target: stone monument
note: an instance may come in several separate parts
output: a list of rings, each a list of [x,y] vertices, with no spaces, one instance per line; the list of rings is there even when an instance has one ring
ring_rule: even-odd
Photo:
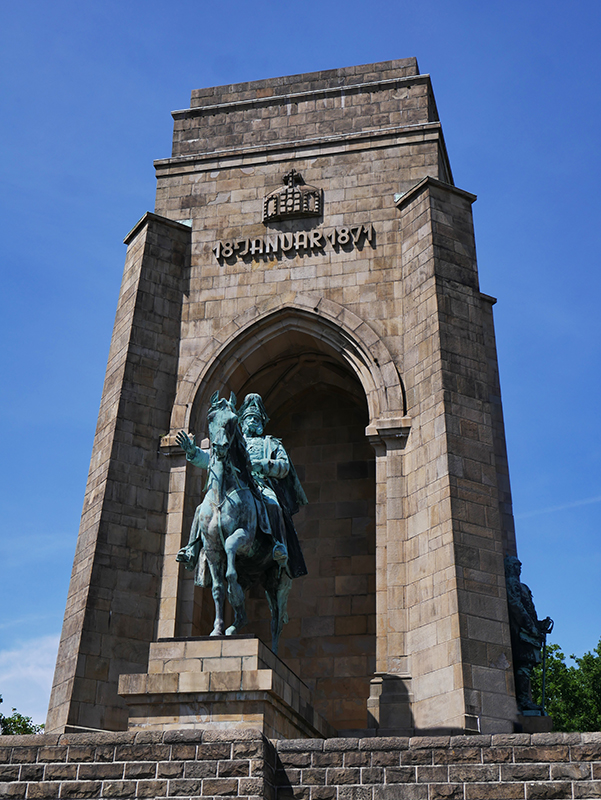
[[[183,727],[258,727],[271,737],[510,732],[518,718],[503,558],[516,552],[492,314],[493,299],[479,289],[471,208],[476,196],[455,186],[429,77],[413,58],[193,91],[190,107],[176,112],[172,156],[155,162],[158,183],[155,210],[145,214],[126,237],[127,253],[47,723],[48,732]],[[301,506],[294,523],[308,575],[291,582],[287,623],[280,636],[278,657],[271,650],[271,616],[263,592],[250,587],[246,599],[247,624],[239,635],[212,638],[214,610],[212,592],[175,558],[188,542],[206,474],[187,459],[177,440],[180,430],[207,449],[207,416],[213,394],[260,395],[271,418],[265,434],[281,437],[310,503]],[[285,543],[290,557],[290,528],[284,518]],[[224,628],[237,625],[225,611]]]

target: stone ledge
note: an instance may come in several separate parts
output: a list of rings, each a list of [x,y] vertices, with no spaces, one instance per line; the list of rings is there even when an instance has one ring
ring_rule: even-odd
[[[171,112],[173,119],[187,119],[222,112],[235,111],[250,107],[303,102],[306,99],[313,99],[317,96],[337,96],[363,92],[364,93],[377,91],[389,88],[394,88],[399,84],[409,85],[424,84],[430,87],[431,79],[428,73],[415,75],[387,78],[366,82],[349,84],[344,86],[318,87],[295,92],[275,94],[251,97],[225,102],[220,102],[192,106],[186,109],[179,109]]]
[[[346,738],[334,737],[316,739],[280,740],[274,743],[277,750],[282,751],[297,748],[346,751],[356,746],[360,749],[421,749],[425,746],[437,749],[450,749],[466,747],[520,747],[567,745],[567,746],[598,745],[601,760],[601,732],[551,732],[553,733],[440,736],[387,737]],[[0,750],[6,750],[14,747],[36,749],[58,746],[102,745],[107,744],[148,744],[150,736],[153,742],[169,744],[173,743],[232,742],[243,740],[266,740],[258,729],[234,730],[215,732],[204,730],[181,729],[169,731],[106,731],[54,734],[8,735],[0,736]]]
[[[191,100],[194,107],[224,101],[217,99],[229,97],[244,100],[270,98],[276,94],[285,94],[284,87],[288,86],[292,87],[302,85],[308,91],[316,91],[329,88],[348,90],[359,83],[366,83],[366,75],[382,81],[385,75],[394,74],[396,79],[407,77],[420,76],[418,65],[415,57],[351,66],[286,76],[279,76],[263,79],[211,87],[205,87],[192,91]]]
[[[157,173],[173,166],[180,167],[186,165],[194,166],[197,162],[240,156],[248,157],[254,154],[264,154],[268,152],[293,150],[297,151],[301,148],[313,148],[326,147],[343,143],[362,143],[367,140],[367,147],[372,148],[372,142],[378,139],[384,139],[396,136],[406,138],[420,131],[433,133],[442,140],[442,125],[438,122],[430,122],[400,125],[341,134],[318,136],[311,136],[296,140],[276,141],[259,145],[243,146],[217,150],[208,150],[188,155],[175,156],[170,158],[158,159],[153,162]]]
[[[191,228],[190,226],[157,214],[153,212],[146,212],[125,237],[123,241],[128,246],[131,242],[144,226],[152,223],[156,223],[171,227],[183,233],[189,237],[191,234]]]
[[[235,796],[269,800],[279,797],[390,800],[398,798],[463,798],[474,800],[489,798],[601,797],[601,732],[446,736],[306,739],[270,741],[257,730],[177,730],[160,732],[112,732],[0,737],[0,796],[15,798],[122,797],[139,798]],[[326,787],[328,792],[313,794],[314,787]]]
[[[388,418],[383,418],[375,420],[368,425],[365,430],[366,439],[373,445],[385,445],[390,449],[403,449],[405,445],[411,429],[411,418],[407,416],[402,417]]]
[[[428,187],[432,187],[439,188],[463,198],[471,204],[477,200],[477,196],[474,194],[461,189],[451,184],[446,183],[430,176],[426,176],[411,188],[396,199],[396,206],[400,211],[421,192]]]

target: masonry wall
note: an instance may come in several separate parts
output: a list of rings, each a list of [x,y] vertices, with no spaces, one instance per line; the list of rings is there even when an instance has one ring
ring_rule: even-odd
[[[174,112],[173,157],[157,161],[156,215],[148,214],[128,239],[128,254],[47,729],[60,731],[71,724],[122,730],[128,722],[117,689],[118,673],[145,672],[148,645],[154,638],[196,634],[213,615],[173,557],[187,537],[200,482],[173,443],[176,430],[187,428],[202,436],[207,400],[213,391],[261,391],[278,426],[268,430],[293,448],[301,431],[286,423],[285,409],[303,402],[311,419],[311,389],[367,411],[369,440],[353,422],[353,446],[361,453],[352,501],[346,497],[353,481],[343,473],[348,456],[299,459],[315,506],[299,515],[299,533],[312,563],[305,602],[302,577],[292,590],[295,615],[281,646],[301,678],[316,689],[318,702],[342,731],[388,721],[399,731],[510,731],[516,718],[502,561],[504,552],[515,552],[490,299],[479,292],[470,206],[475,197],[455,187],[428,74],[420,76],[415,58],[196,91],[189,109]],[[325,193],[322,217],[262,223],[263,202],[292,167]],[[364,228],[374,235],[316,248],[216,257],[215,244],[303,231]],[[391,675],[402,691],[386,713],[366,704],[370,671]],[[332,431],[322,417],[315,437],[325,440]],[[258,598],[251,598],[260,614],[257,630],[266,628]],[[335,467],[336,481],[314,478]],[[320,532],[316,546],[314,513],[319,513]],[[157,456],[162,435],[172,443]],[[352,536],[363,525],[362,542]]]
[[[116,316],[77,545],[46,727],[50,731],[74,724],[107,729],[126,729],[128,710],[115,692],[119,674],[147,670],[149,646],[155,635],[169,471],[157,453],[160,437],[167,429],[174,396],[181,307],[189,245],[189,228],[148,215],[132,233]]]
[[[490,306],[479,293],[471,211],[472,195],[452,190],[452,179],[428,76],[419,76],[416,63],[408,60],[375,66],[258,82],[192,93],[191,109],[175,113],[173,158],[158,162],[157,213],[192,219],[191,292],[185,305],[179,366],[182,379],[196,357],[229,321],[251,309],[266,314],[275,302],[304,290],[337,303],[366,321],[390,352],[404,382],[412,428],[402,465],[392,468],[393,455],[388,456],[386,533],[378,536],[385,559],[378,568],[381,594],[378,670],[406,675],[409,670],[415,702],[413,721],[418,728],[493,728],[515,715],[511,670],[502,665],[511,663],[502,561],[511,512],[500,519],[498,488],[502,484],[505,513],[510,509],[506,464],[497,465],[494,450],[502,451],[502,423],[494,431],[491,412],[492,383],[498,395],[498,379],[486,348],[484,325],[490,330]],[[368,219],[376,228],[375,245],[278,256],[215,261],[211,243],[298,229],[298,220],[265,226],[261,221],[261,199],[277,185],[283,171],[293,164],[308,183],[325,189],[324,219],[307,224],[355,226]],[[322,680],[308,667],[299,674],[310,682]]]
[[[590,733],[403,738],[387,738],[269,741],[249,730],[244,734],[174,731],[163,733],[78,734],[0,737],[0,797],[57,799],[74,798],[202,798],[230,796],[274,800],[500,800],[588,799],[601,797],[601,733]]]

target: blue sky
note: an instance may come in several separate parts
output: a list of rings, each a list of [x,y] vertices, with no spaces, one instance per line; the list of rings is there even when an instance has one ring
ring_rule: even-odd
[[[154,203],[154,159],[170,155],[173,109],[187,108],[192,88],[416,56],[422,73],[430,72],[457,186],[479,195],[474,208],[481,288],[498,298],[495,316],[519,552],[540,615],[557,620],[552,639],[578,655],[593,648],[601,636],[601,558],[600,311],[599,93],[601,6],[595,2],[488,2],[308,0],[302,3],[106,0],[102,3],[22,1],[5,7],[0,35],[1,193],[3,233],[3,294],[0,408],[3,424],[1,472],[0,573],[0,687],[4,713],[13,706],[43,722],[61,625],[125,252],[122,237]]]

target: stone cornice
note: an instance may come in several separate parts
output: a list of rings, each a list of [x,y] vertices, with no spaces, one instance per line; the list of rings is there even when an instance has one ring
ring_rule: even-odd
[[[190,234],[191,230],[190,226],[151,212],[146,212],[142,218],[138,221],[125,237],[123,241],[127,246],[135,238],[144,226],[152,222],[157,222],[164,225],[170,226]]]
[[[366,437],[372,446],[386,445],[387,449],[402,449],[405,445],[411,429],[411,419],[408,415],[403,417],[385,418],[378,419],[373,421],[366,427],[365,432]]]
[[[426,176],[410,189],[399,197],[396,203],[396,207],[400,210],[408,203],[410,202],[427,187],[431,186],[439,188],[462,197],[472,203],[476,201],[477,197],[476,195],[439,180],[430,176]]]
[[[317,97],[338,96],[370,91],[381,91],[399,84],[408,85],[424,83],[431,86],[430,74],[421,74],[421,75],[392,78],[343,86],[309,89],[299,92],[294,92],[244,99],[225,103],[205,104],[201,106],[171,111],[173,119],[186,119],[207,114],[213,115],[219,112],[228,112],[256,106],[295,103],[301,102],[306,99],[313,99]]]
[[[382,140],[381,146],[386,147],[385,141],[394,137],[407,138],[420,133],[431,134],[440,141],[446,159],[446,148],[440,122],[433,122],[398,126],[350,133],[315,137],[309,137],[297,140],[279,141],[272,143],[225,149],[155,160],[154,165],[157,172],[176,167],[193,166],[201,162],[229,158],[244,158],[246,163],[251,156],[263,157],[262,161],[276,154],[292,150],[326,148],[357,145],[357,149],[362,145],[372,149],[376,140]]]

